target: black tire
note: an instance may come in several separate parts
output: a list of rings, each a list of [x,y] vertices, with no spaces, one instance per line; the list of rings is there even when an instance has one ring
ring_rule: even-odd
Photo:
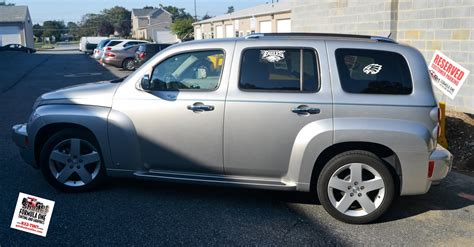
[[[61,191],[66,192],[81,192],[88,191],[96,187],[102,183],[106,175],[105,169],[105,165],[103,159],[99,146],[94,136],[90,133],[86,131],[78,129],[65,129],[58,132],[53,135],[46,141],[41,150],[40,157],[40,168],[44,177],[50,185]],[[59,144],[64,141],[69,139],[81,139],[86,141],[94,147],[100,158],[98,172],[96,176],[92,180],[92,181],[81,186],[69,186],[58,181],[55,177],[50,167],[50,156],[54,148]]]
[[[394,181],[391,173],[382,160],[372,153],[366,151],[356,150],[342,153],[334,157],[325,165],[320,174],[317,181],[317,194],[322,205],[329,214],[335,218],[341,221],[352,224],[366,224],[374,221],[387,211],[393,201],[395,190]],[[329,194],[329,182],[332,176],[349,164],[356,164],[360,163],[368,166],[378,172],[383,181],[384,189],[384,195],[378,207],[370,213],[359,216],[347,215],[348,210],[354,208],[353,212],[357,212],[357,206],[360,206],[362,210],[364,210],[358,200],[360,197],[361,192],[365,194],[361,196],[369,198],[369,194],[374,192],[365,193],[366,191],[359,191],[362,187],[355,186],[352,187],[352,192],[357,187],[357,192],[352,193],[348,188],[347,192],[340,192],[342,198],[347,194],[352,196],[354,193],[354,198],[349,198],[354,201],[345,213],[340,212],[331,202]],[[339,193],[339,190],[335,189],[336,193]],[[376,199],[370,199],[375,202]],[[350,184],[352,184],[352,180],[351,178]],[[338,203],[342,201],[341,198]],[[345,175],[341,173],[343,177]]]
[[[122,69],[127,71],[131,71],[135,69],[134,63],[134,59],[130,58],[126,58],[123,62],[122,65]],[[131,66],[130,64],[131,62]]]

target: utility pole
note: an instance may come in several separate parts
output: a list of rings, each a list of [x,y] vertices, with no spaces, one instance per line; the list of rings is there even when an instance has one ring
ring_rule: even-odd
[[[196,4],[196,0],[194,0],[194,10],[195,14],[194,12],[195,16],[194,14],[195,21],[197,21],[197,13]]]

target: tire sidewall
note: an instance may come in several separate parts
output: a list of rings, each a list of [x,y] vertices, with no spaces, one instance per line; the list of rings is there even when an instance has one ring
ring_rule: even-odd
[[[99,185],[102,181],[105,176],[105,166],[103,161],[103,157],[99,146],[94,136],[89,133],[85,131],[69,129],[64,130],[60,131],[53,135],[46,141],[41,150],[40,157],[40,167],[41,171],[47,182],[57,189],[64,192],[80,192],[87,191]],[[94,146],[99,154],[101,163],[98,175],[94,179],[93,181],[83,186],[75,187],[68,186],[63,184],[56,180],[51,171],[49,167],[49,158],[52,151],[55,146],[59,143],[67,139],[71,139],[72,138],[76,138],[81,139],[87,141]]]
[[[129,71],[133,70],[133,68],[129,69],[128,66],[129,63],[133,63],[133,59],[129,58],[128,58],[124,60],[122,68],[125,70]]]
[[[395,189],[393,178],[391,173],[382,160],[370,152],[362,151],[349,151],[336,156],[329,161],[320,173],[317,184],[317,192],[320,202],[328,213],[335,218],[344,222],[354,224],[362,224],[369,223],[379,218],[384,213],[387,211],[393,201]],[[383,180],[385,188],[385,195],[383,201],[377,209],[368,215],[357,217],[345,215],[337,210],[330,202],[328,194],[328,184],[331,177],[338,168],[350,163],[363,163],[373,168],[379,173]]]

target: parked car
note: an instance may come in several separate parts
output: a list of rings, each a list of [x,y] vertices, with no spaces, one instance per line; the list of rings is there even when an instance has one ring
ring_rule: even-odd
[[[94,48],[93,55],[94,59],[98,60],[101,59],[101,58],[103,54],[103,50],[106,45],[112,41],[112,39],[106,39],[101,41],[100,41],[96,48],[95,50]]]
[[[102,40],[108,39],[108,37],[81,37],[79,45],[79,50],[87,54],[92,54],[93,51]]]
[[[18,44],[10,44],[0,47],[0,51],[18,51],[28,53],[35,53],[36,51],[36,49],[31,48],[23,46],[24,45]]]
[[[135,54],[136,67],[138,68],[156,54],[162,50],[172,45],[173,44],[141,44]]]
[[[423,194],[447,175],[451,168],[453,156],[437,143],[439,127],[439,111],[424,58],[418,50],[386,38],[365,36],[332,34],[256,34],[242,38],[203,40],[180,43],[161,52],[120,83],[102,82],[71,87],[44,94],[38,98],[27,123],[13,126],[13,139],[25,161],[40,169],[48,182],[59,190],[76,192],[89,190],[98,185],[106,176],[126,176],[168,181],[187,182],[267,189],[311,192],[332,217],[348,223],[368,223],[380,217],[389,207],[395,196]]]
[[[118,39],[110,42],[105,46],[104,50],[107,51],[114,50],[118,50],[126,48],[131,46],[138,45],[145,43],[149,43],[148,41],[138,40],[122,39]]]
[[[120,50],[118,50],[106,51],[102,60],[104,64],[111,65],[115,67],[122,68],[126,70],[130,71],[135,69],[135,60],[134,58],[135,52],[138,48],[138,46],[133,46]]]

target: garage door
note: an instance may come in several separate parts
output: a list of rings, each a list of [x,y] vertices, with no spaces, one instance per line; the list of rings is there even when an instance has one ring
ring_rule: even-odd
[[[223,30],[223,26],[217,26],[216,29],[216,38],[223,38],[224,36]]]
[[[156,31],[156,34],[155,43],[162,44],[172,44],[177,42],[178,41],[176,35],[173,34],[169,31]]]
[[[272,31],[272,25],[271,21],[263,21],[261,22],[260,23],[260,33],[271,33]]]
[[[19,27],[15,26],[0,26],[0,45],[15,44],[22,44],[21,39],[21,34],[20,36],[21,31]]]
[[[202,39],[202,33],[200,28],[196,28],[195,31],[195,39],[198,40]]]
[[[229,37],[234,37],[233,25],[226,25],[226,37],[231,38]]]
[[[277,32],[282,33],[287,33],[291,32],[291,20],[289,19],[286,19],[282,20],[277,20]]]

